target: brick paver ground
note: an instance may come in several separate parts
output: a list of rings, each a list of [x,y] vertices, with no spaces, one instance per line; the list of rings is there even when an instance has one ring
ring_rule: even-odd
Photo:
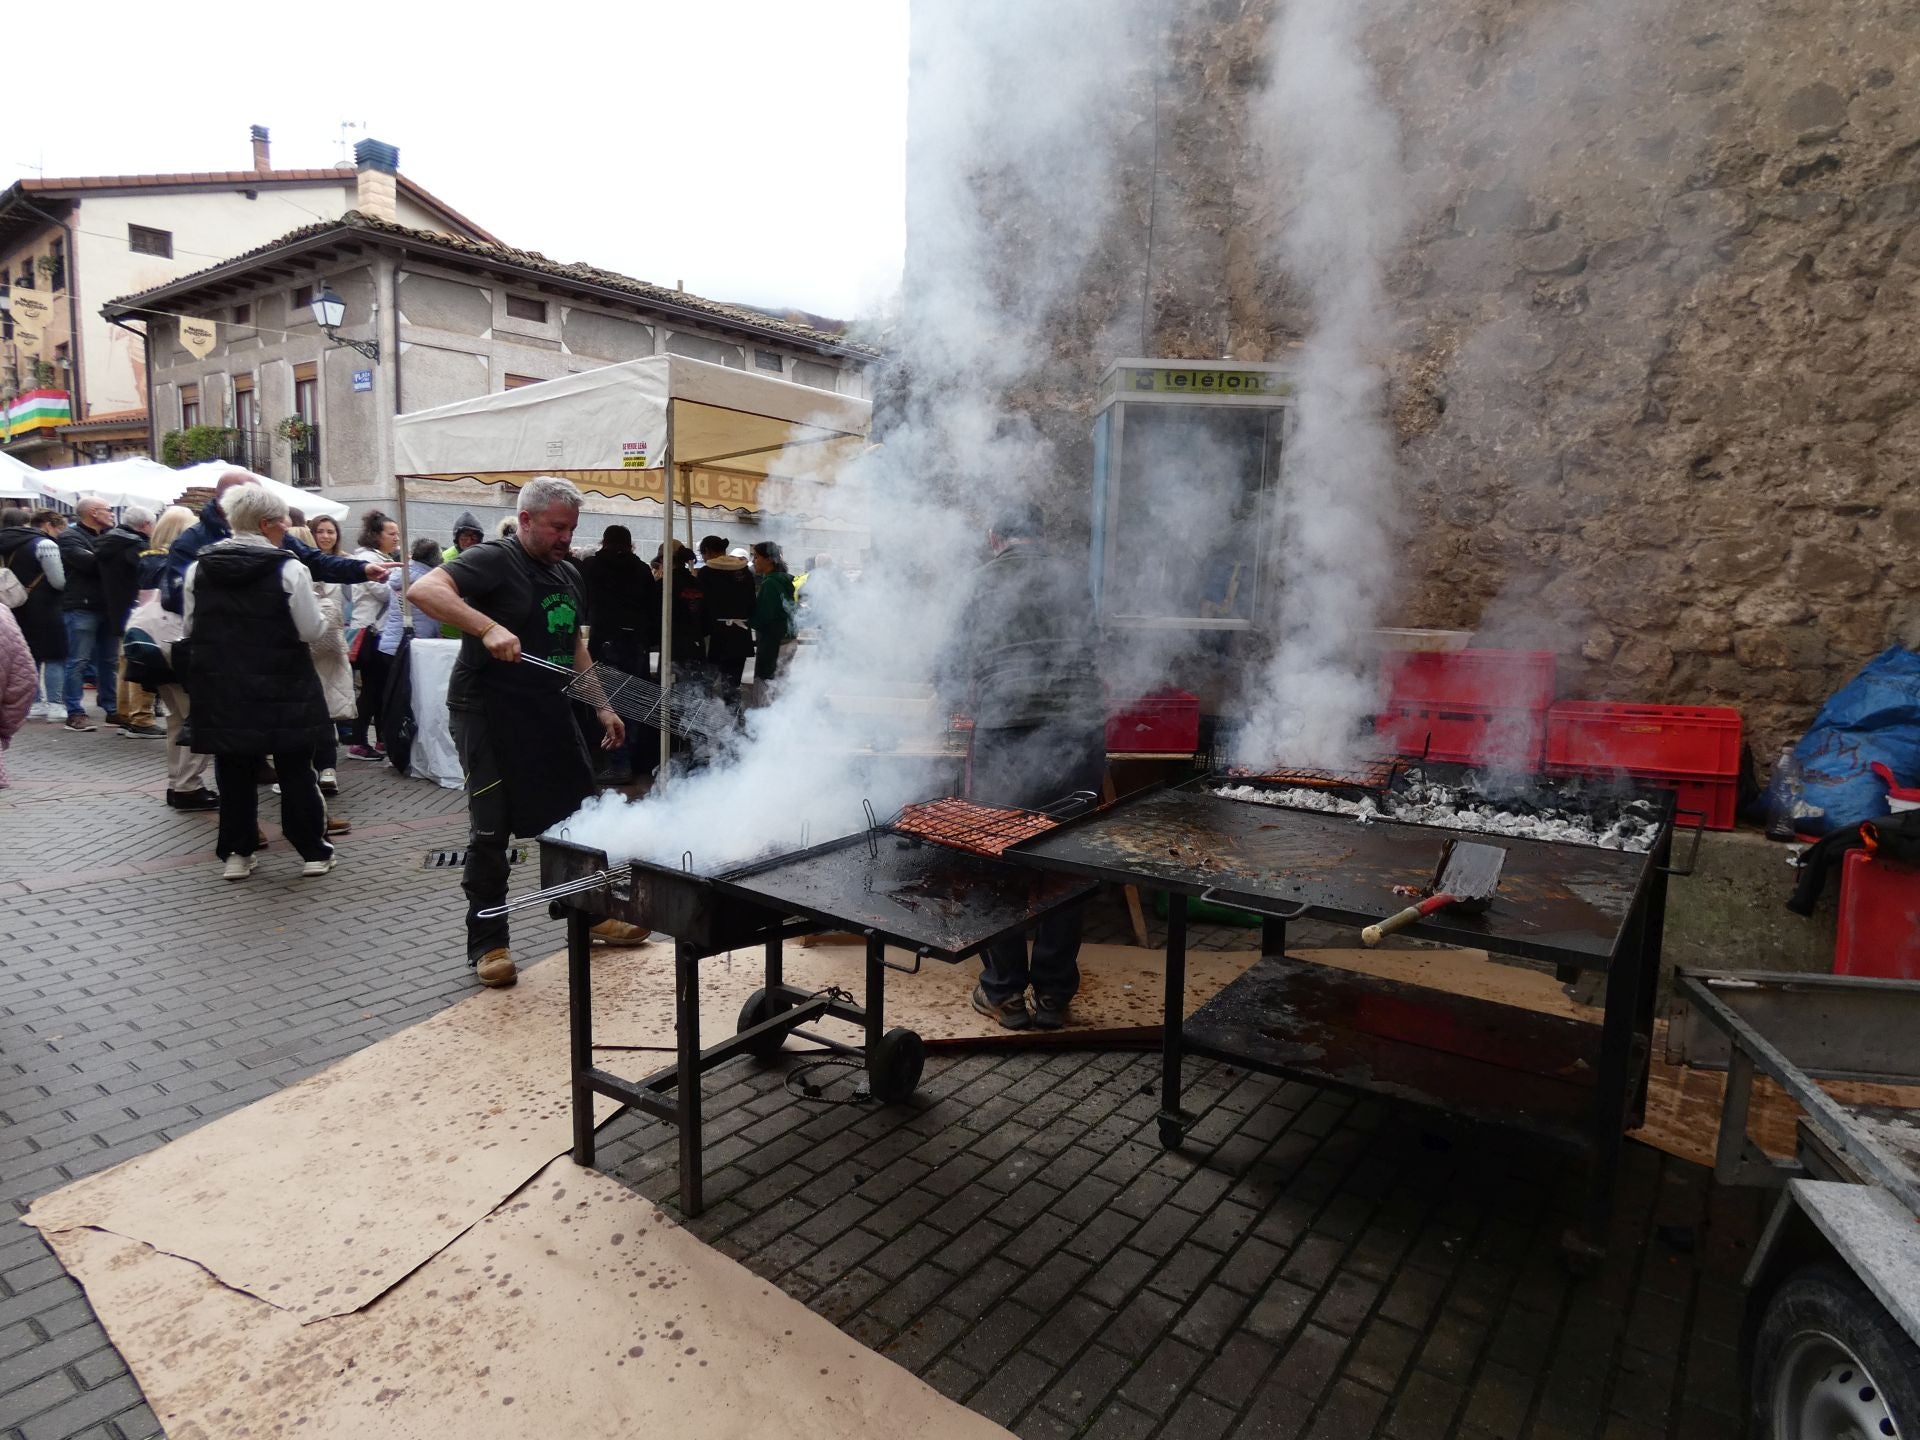
[[[1700,1169],[1629,1146],[1610,1258],[1592,1279],[1570,1280],[1555,1243],[1577,1206],[1577,1177],[1554,1155],[1387,1105],[1196,1061],[1189,1068],[1189,1104],[1205,1112],[1186,1152],[1163,1153],[1154,1136],[1156,1057],[1124,1052],[935,1056],[912,1108],[827,1107],[793,1098],[782,1069],[732,1067],[708,1078],[708,1210],[690,1228],[937,1387],[1023,1436],[1291,1440],[1713,1440],[1736,1432],[1737,1276],[1760,1219],[1751,1197],[1714,1188]],[[160,744],[33,724],[8,757],[17,787],[0,795],[0,1187],[18,1214],[33,1198],[284,1086],[463,997],[472,987],[458,951],[458,872],[420,868],[424,853],[462,843],[461,796],[350,764],[338,808],[356,822],[332,876],[302,882],[284,845],[273,845],[248,884],[223,884],[210,854],[213,819],[163,807]],[[10,1218],[0,1230],[0,1437],[146,1437],[159,1428],[79,1291],[33,1232]],[[605,1168],[672,1210],[674,1138],[666,1125],[626,1116],[602,1132]],[[520,917],[515,944],[527,956],[560,948],[561,926]],[[1103,938],[1120,938],[1117,907],[1099,918]]]

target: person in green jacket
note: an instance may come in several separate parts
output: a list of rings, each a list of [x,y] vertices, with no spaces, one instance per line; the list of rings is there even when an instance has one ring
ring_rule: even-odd
[[[776,542],[766,541],[753,544],[751,561],[759,586],[752,621],[756,643],[755,678],[761,682],[775,678],[782,644],[794,639],[795,583]]]
[[[442,551],[442,564],[452,560],[459,554],[486,539],[485,531],[472,512],[462,512],[455,523],[452,545]],[[444,623],[438,628],[441,638],[460,639],[463,632],[456,626]]]

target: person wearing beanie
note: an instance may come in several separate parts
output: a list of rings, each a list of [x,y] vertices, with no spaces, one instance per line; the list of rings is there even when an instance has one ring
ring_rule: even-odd
[[[485,530],[473,513],[469,511],[460,514],[454,525],[452,545],[444,549],[441,554],[441,562],[446,563],[473,546],[481,543],[487,538]],[[462,633],[457,626],[443,623],[439,626],[440,638],[459,639]]]

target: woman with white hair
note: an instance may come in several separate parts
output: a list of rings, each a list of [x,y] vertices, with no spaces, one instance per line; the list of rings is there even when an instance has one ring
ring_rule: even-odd
[[[281,821],[286,840],[303,858],[302,876],[322,876],[334,866],[333,848],[325,838],[326,812],[314,767],[315,750],[333,733],[327,703],[308,647],[326,628],[309,572],[294,554],[279,548],[289,524],[287,504],[256,484],[231,487],[219,500],[233,536],[201,549],[186,575],[184,590],[185,637],[173,647],[176,658],[185,649],[192,750],[213,756],[219,803],[218,851],[225,880],[244,880],[253,872],[259,839],[255,774],[263,757],[272,757],[281,790]]]

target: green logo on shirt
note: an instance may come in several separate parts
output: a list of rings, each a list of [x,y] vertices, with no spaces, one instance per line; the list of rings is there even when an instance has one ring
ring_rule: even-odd
[[[571,596],[564,592],[552,592],[542,599],[542,607],[545,613],[546,626],[549,634],[571,634],[577,626],[577,609]]]

